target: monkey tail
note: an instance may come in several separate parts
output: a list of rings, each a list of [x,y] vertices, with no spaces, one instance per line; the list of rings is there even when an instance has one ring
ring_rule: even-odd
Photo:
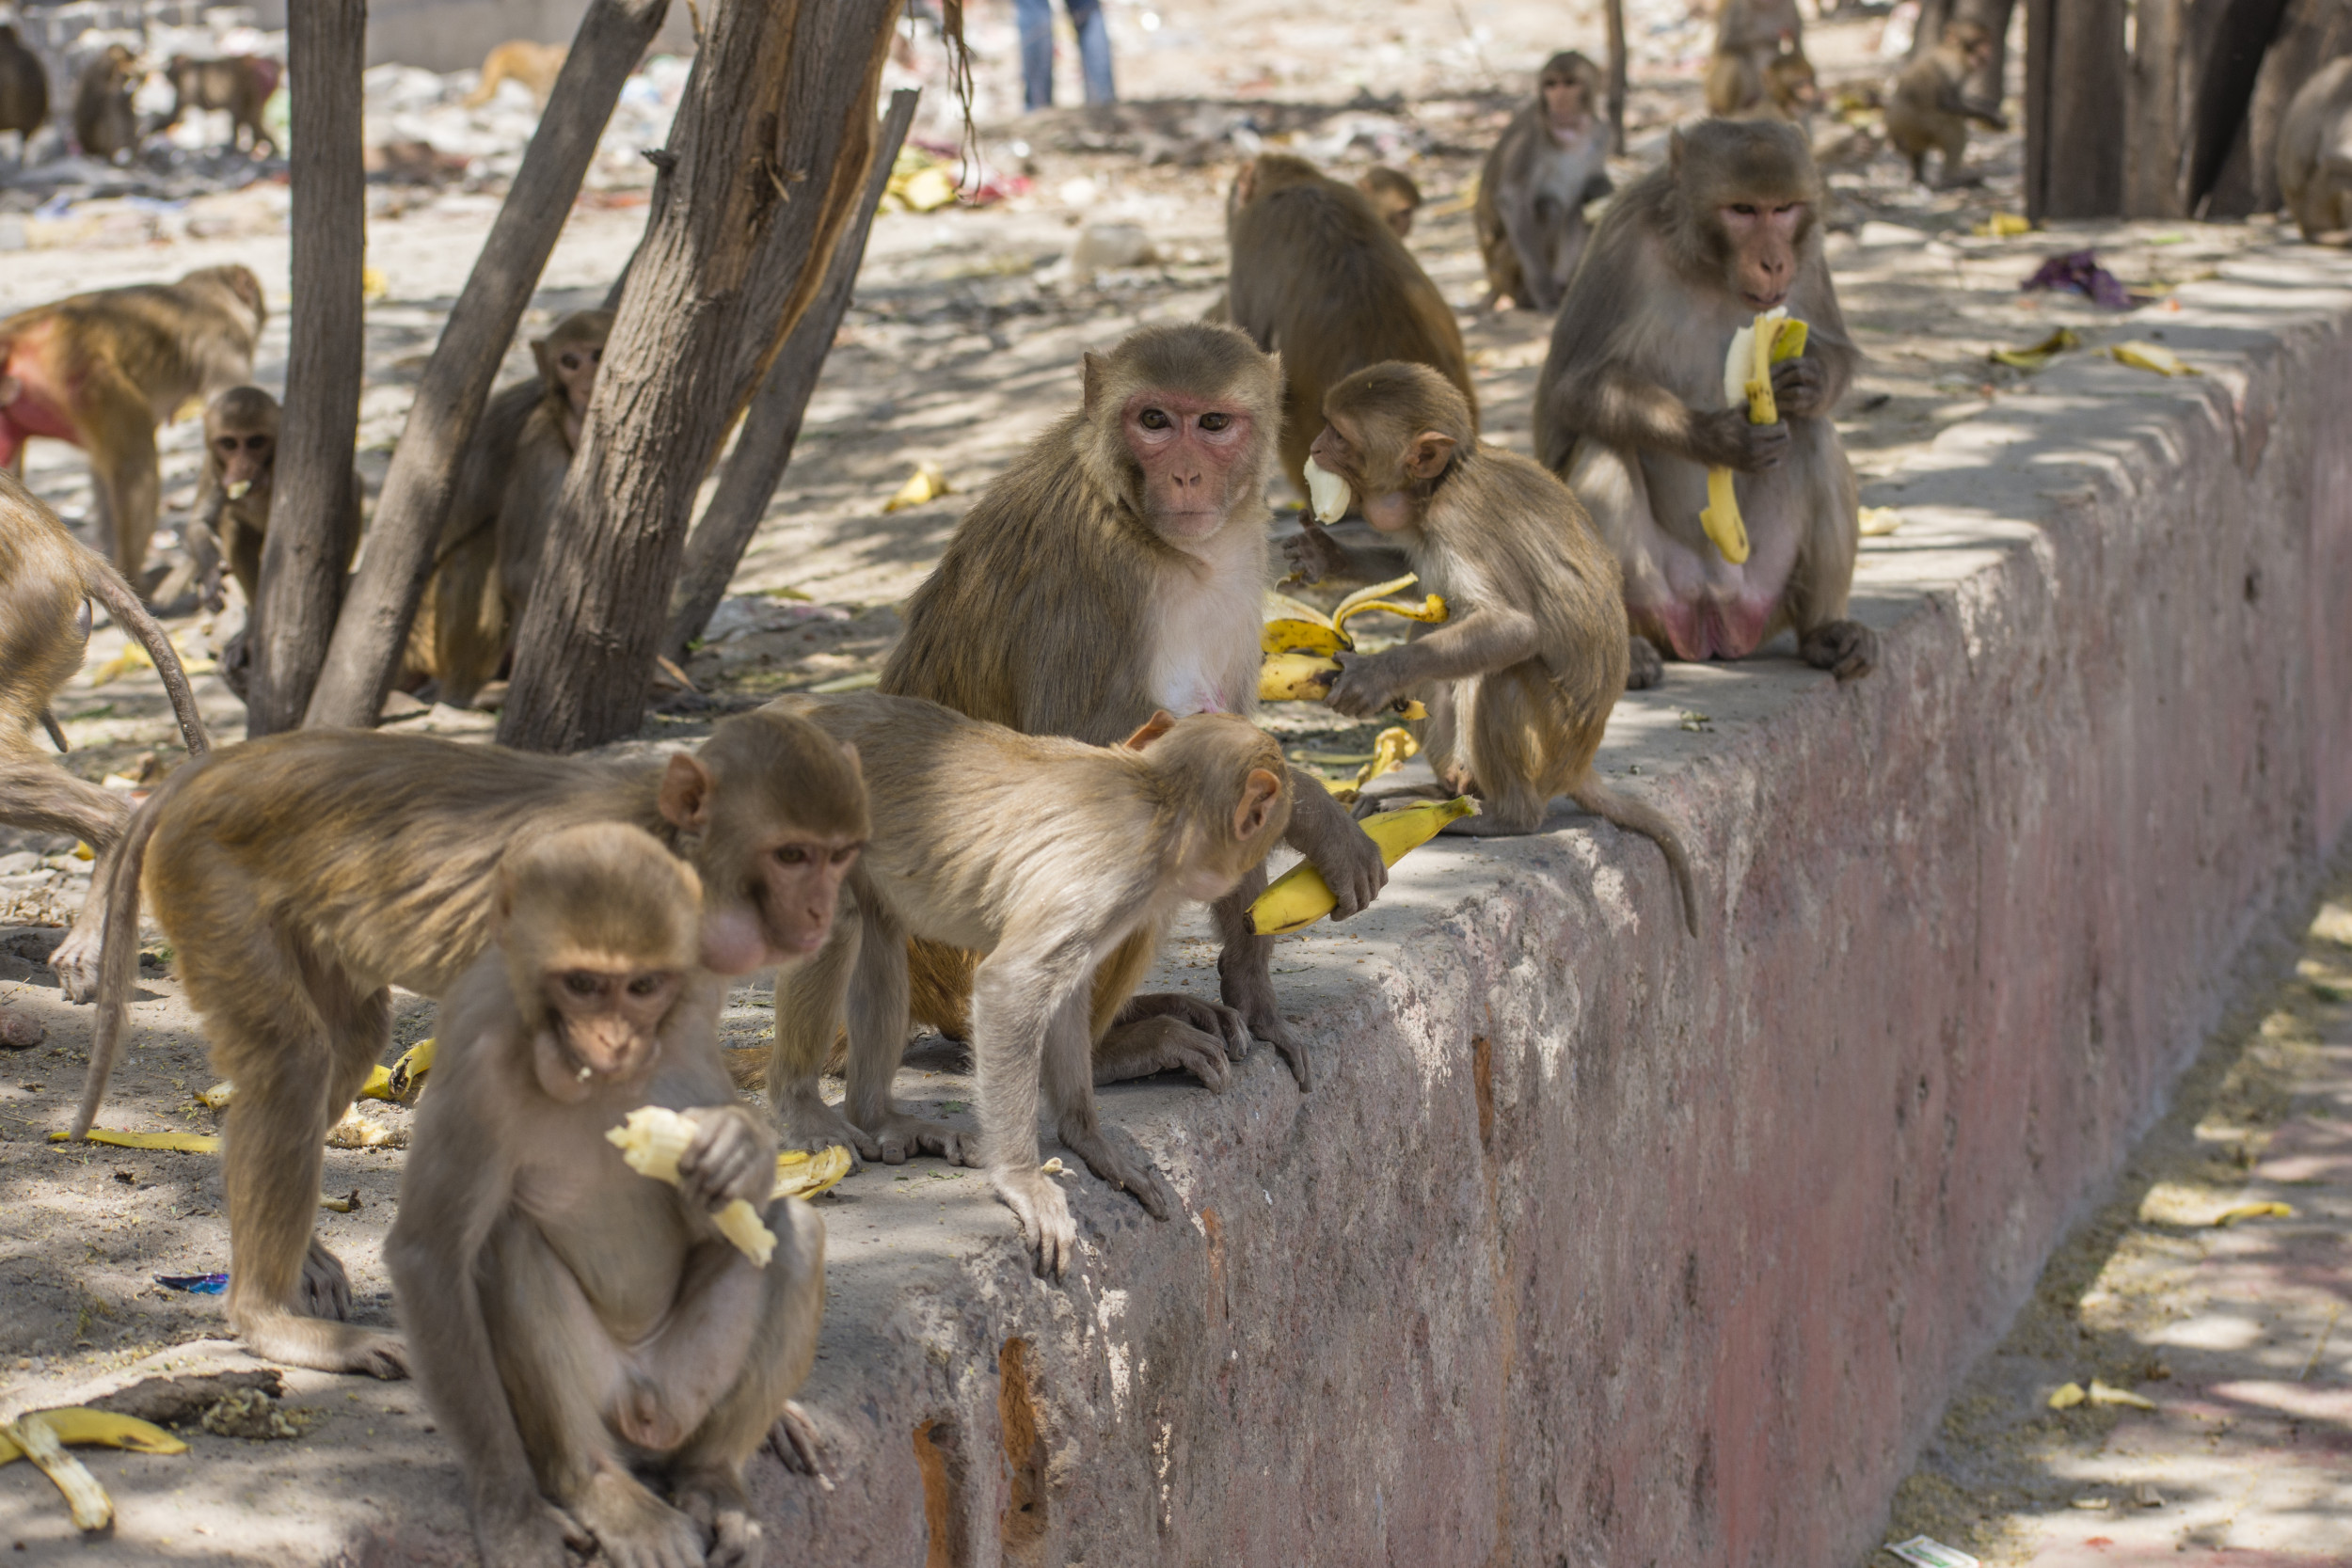
[[[1643,834],[1657,843],[1663,853],[1677,884],[1688,931],[1694,939],[1699,933],[1699,920],[1693,876],[1686,849],[1673,822],[1645,802],[1616,792],[1596,776],[1589,773],[1583,783],[1567,793],[1582,810],[1601,817],[1621,828]]]
[[[145,647],[166,687],[189,752],[199,756],[209,752],[209,741],[180,659],[167,636],[125,580],[113,566],[90,553],[85,561],[84,589],[103,603],[110,614]]]
[[[115,851],[103,883],[93,887],[89,897],[104,899],[97,1002],[89,1060],[83,1095],[72,1128],[72,1138],[82,1139],[93,1125],[115,1065],[137,962],[139,895],[145,853],[164,806],[184,781],[202,769],[210,756],[201,754],[175,771],[134,814]]]

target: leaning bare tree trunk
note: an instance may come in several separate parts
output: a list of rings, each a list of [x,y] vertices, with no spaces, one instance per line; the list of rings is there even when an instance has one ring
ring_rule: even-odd
[[[293,294],[287,394],[276,466],[275,518],[264,547],[260,592],[247,636],[253,664],[247,693],[246,734],[257,736],[294,727],[302,719],[333,629],[349,543],[358,527],[351,479],[362,365],[362,283],[365,212],[360,113],[366,21],[366,0],[306,0],[289,12],[292,179],[291,276]]]
[[[383,486],[368,545],[307,712],[313,725],[372,725],[396,671],[452,497],[458,460],[478,421],[493,379],[567,216],[617,98],[666,17],[669,0],[592,0],[513,185],[427,365]]]
[[[1620,157],[1626,153],[1625,114],[1629,81],[1628,49],[1624,14],[1624,0],[1605,0],[1607,71],[1606,99],[1611,130],[1611,151]]]
[[[750,407],[734,451],[689,542],[664,650],[673,659],[683,659],[691,641],[702,634],[748,547],[788,463],[811,396],[851,298],[872,220],[920,95],[912,89],[895,92],[874,150],[859,207],[827,264],[822,291],[786,340]]]
[[[513,679],[498,736],[504,744],[570,751],[634,733],[642,718],[696,492],[722,437],[820,289],[827,261],[858,207],[876,135],[875,101],[900,0],[772,0],[719,7],[696,58],[666,151],[670,188],[639,249],[516,641]]]

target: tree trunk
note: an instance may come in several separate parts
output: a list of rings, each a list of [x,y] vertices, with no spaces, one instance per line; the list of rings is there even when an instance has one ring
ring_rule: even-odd
[[[2185,217],[2186,156],[2185,141],[2191,85],[2189,67],[2193,52],[2187,48],[2191,0],[2138,0],[2130,67],[2131,80],[2126,113],[2129,126],[2125,173],[2125,215],[2139,217]]]
[[[2124,0],[2027,0],[2026,195],[2027,216],[2034,220],[2112,216],[2122,213],[2124,191],[2124,104],[2127,86]]]
[[[1607,64],[1606,98],[1612,137],[1611,151],[1622,157],[1627,151],[1625,119],[1629,79],[1628,48],[1624,13],[1624,0],[1604,0]]]
[[[896,155],[916,110],[919,91],[896,91],[874,150],[858,210],[827,263],[822,291],[789,334],[755,396],[712,498],[689,540],[664,652],[681,661],[716,610],[761,520],[790,459],[808,403],[851,298],[874,214],[889,180]]]
[[[900,0],[775,0],[722,6],[710,19],[665,152],[671,188],[640,245],[529,602],[517,631],[513,677],[498,736],[502,743],[542,750],[573,750],[633,734],[641,721],[696,493],[720,442],[820,289],[828,261],[858,208],[876,135],[875,101]]]
[[[1921,0],[1913,40],[1905,59],[1915,61],[1927,56],[1940,42],[1943,31],[1954,14],[1953,0]]]
[[[383,486],[365,556],[355,577],[306,718],[310,724],[372,725],[397,669],[452,496],[459,459],[479,420],[497,371],[564,223],[622,87],[662,24],[670,0],[592,0],[516,179],[426,367]],[[358,156],[358,86],[352,85],[352,156]]]
[[[261,585],[247,637],[253,665],[247,691],[246,734],[258,736],[295,727],[305,712],[333,629],[349,545],[359,526],[351,477],[363,360],[361,280],[365,230],[364,171],[361,159],[361,90],[366,24],[366,0],[307,0],[290,13],[288,73],[292,180],[290,349],[284,413],[276,462],[274,514],[262,558]]]

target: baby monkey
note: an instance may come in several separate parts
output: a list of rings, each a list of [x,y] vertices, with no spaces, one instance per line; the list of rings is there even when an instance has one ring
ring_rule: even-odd
[[[421,1386],[471,1481],[473,1522],[485,1563],[563,1565],[567,1536],[589,1532],[609,1562],[756,1566],[762,1544],[740,1472],[810,1369],[822,1309],[823,1225],[804,1203],[771,1198],[776,1138],[765,1121],[737,1101],[716,1043],[721,984],[697,967],[701,893],[697,875],[642,830],[610,822],[561,830],[517,852],[501,868],[494,942],[443,1001],[433,1093],[421,1103],[387,1255]],[[673,1186],[634,1173],[605,1134],[646,1104],[679,1110],[697,1126]],[[721,1234],[710,1215],[739,1198],[761,1211],[777,1244],[762,1268]],[[638,1479],[646,1470],[667,1481],[667,1502]]]
[[[1206,713],[1174,721],[1163,710],[1118,747],[1022,734],[919,699],[873,693],[830,700],[792,697],[771,704],[852,747],[867,774],[873,832],[846,889],[857,917],[841,916],[815,958],[779,973],[769,1092],[797,1141],[852,1141],[869,1157],[928,1147],[972,1164],[963,1136],[897,1112],[890,1092],[910,1028],[908,937],[984,954],[972,980],[971,1032],[977,1085],[978,1160],[1028,1238],[1041,1275],[1059,1277],[1075,1251],[1076,1231],[1063,1191],[1039,1166],[1037,1114],[1041,1077],[1061,1143],[1103,1180],[1132,1193],[1155,1218],[1168,1219],[1174,1197],[1148,1159],[1097,1118],[1093,1050],[1111,1019],[1095,1016],[1096,972],[1106,962],[1150,961],[1160,930],[1186,901],[1220,899],[1281,840],[1292,808],[1279,745],[1240,716]],[[818,1097],[818,1073],[842,1024],[849,1019],[848,1122]],[[1134,989],[1133,975],[1112,988],[1115,1004]]]
[[[1350,549],[1311,519],[1286,547],[1292,566],[1311,581],[1335,577],[1380,580],[1408,569],[1449,605],[1450,619],[1397,649],[1338,655],[1343,668],[1326,699],[1330,707],[1359,720],[1380,716],[1401,696],[1424,694],[1431,715],[1425,744],[1442,789],[1480,795],[1485,810],[1447,830],[1515,835],[1537,831],[1554,795],[1660,844],[1677,886],[1687,928],[1697,934],[1697,906],[1687,854],[1672,823],[1646,805],[1610,789],[1593,770],[1593,760],[1628,673],[1630,654],[1620,569],[1568,486],[1535,462],[1478,441],[1470,409],[1456,388],[1424,366],[1391,361],[1357,372],[1329,391],[1311,460],[1350,485],[1367,524],[1395,544]]]

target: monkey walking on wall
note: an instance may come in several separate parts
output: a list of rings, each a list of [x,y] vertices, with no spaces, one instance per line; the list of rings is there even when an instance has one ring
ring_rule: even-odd
[[[1745,657],[1785,628],[1795,632],[1804,660],[1847,680],[1867,673],[1879,658],[1876,633],[1846,613],[1859,543],[1857,486],[1831,416],[1860,361],[1842,320],[1817,225],[1823,189],[1802,132],[1782,122],[1709,120],[1674,134],[1667,162],[1625,192],[1605,216],[1558,316],[1534,401],[1536,456],[1566,480],[1620,562],[1634,643],[1629,686],[1647,687],[1661,677],[1660,655],[1690,660]],[[1804,354],[1772,368],[1778,423],[1751,425],[1745,399],[1724,399],[1724,358],[1735,331],[1779,306],[1810,325]],[[1711,466],[1730,468],[1751,546],[1744,562],[1729,562],[1701,526]]]
[[[1431,715],[1424,746],[1444,794],[1476,793],[1485,808],[1445,831],[1513,835],[1537,831],[1552,798],[1565,793],[1582,808],[1656,841],[1666,857],[1691,933],[1697,934],[1696,898],[1687,853],[1672,823],[1649,806],[1610,788],[1592,767],[1609,716],[1625,686],[1629,646],[1619,567],[1566,486],[1532,460],[1477,441],[1459,393],[1427,368],[1392,362],[1356,372],[1327,394],[1313,461],[1346,482],[1365,519],[1391,548],[1350,550],[1311,518],[1287,546],[1292,566],[1307,577],[1386,580],[1406,567],[1449,605],[1448,620],[1391,650],[1339,655],[1343,669],[1326,702],[1349,717],[1375,719],[1401,696],[1424,694]]]
[[[694,872],[640,829],[611,822],[563,829],[519,850],[501,866],[490,944],[448,994],[439,1016],[433,1091],[421,1103],[386,1255],[420,1385],[465,1470],[484,1563],[563,1568],[567,1539],[587,1533],[605,1560],[625,1564],[757,1566],[764,1546],[741,1472],[812,1366],[823,1307],[824,1226],[805,1202],[775,1197],[775,1133],[736,1097],[716,1043],[723,984],[698,967],[701,889]],[[695,1127],[673,1186],[635,1173],[605,1135],[646,1104],[681,1112]],[[774,1238],[773,1255],[756,1264],[713,1226],[712,1212],[739,1200],[757,1211]]]
[[[1604,86],[1598,66],[1573,50],[1553,55],[1539,72],[1537,94],[1506,126],[1482,166],[1472,214],[1486,273],[1489,309],[1526,308],[1548,311],[1557,308],[1589,237],[1582,208],[1613,189],[1606,168],[1610,131],[1598,109]],[[1320,419],[1320,404],[1301,410],[1309,424]]]

